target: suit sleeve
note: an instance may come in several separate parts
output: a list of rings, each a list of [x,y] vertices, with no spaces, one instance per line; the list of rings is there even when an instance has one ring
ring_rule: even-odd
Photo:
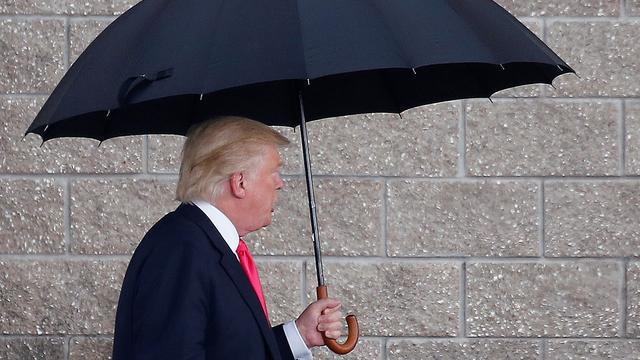
[[[283,360],[295,360],[293,356],[292,351],[289,344],[283,328],[282,324],[272,328],[278,345],[279,350]]]
[[[208,302],[210,287],[209,280],[205,271],[206,259],[193,243],[183,241],[183,237],[176,236],[175,240],[153,250],[141,268],[136,286],[132,318],[133,329],[132,340],[135,359],[143,359],[199,360],[205,358],[204,342],[208,316]]]

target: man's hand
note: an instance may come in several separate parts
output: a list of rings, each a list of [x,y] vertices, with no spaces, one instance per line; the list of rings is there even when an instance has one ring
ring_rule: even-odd
[[[295,322],[299,332],[308,348],[324,345],[324,343],[321,332],[325,332],[325,336],[329,338],[336,339],[340,337],[342,332],[342,314],[340,310],[341,304],[339,300],[335,299],[323,299],[312,303],[305,309]]]

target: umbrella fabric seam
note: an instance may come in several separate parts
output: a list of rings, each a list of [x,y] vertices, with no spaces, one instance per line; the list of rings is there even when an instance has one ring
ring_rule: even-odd
[[[387,19],[383,14],[378,5],[378,1],[374,1],[372,6],[379,15],[383,22],[387,31],[391,36],[394,40],[395,46],[401,58],[404,60],[406,69],[410,69],[409,68],[413,69],[417,66],[411,64],[413,63],[411,61],[408,57],[407,53],[400,44],[397,37],[395,32],[391,28]]]

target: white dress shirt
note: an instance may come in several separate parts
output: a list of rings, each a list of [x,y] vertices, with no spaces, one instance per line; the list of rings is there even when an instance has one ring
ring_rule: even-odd
[[[238,258],[236,251],[239,244],[239,235],[233,223],[219,209],[207,202],[203,201],[194,201],[193,204],[199,208],[210,220],[216,228],[236,257]],[[283,329],[292,353],[295,359],[306,360],[311,360],[313,357],[311,352],[307,347],[298,330],[294,320],[283,324]]]

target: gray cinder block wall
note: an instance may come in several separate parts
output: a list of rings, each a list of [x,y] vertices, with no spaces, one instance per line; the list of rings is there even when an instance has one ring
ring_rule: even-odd
[[[502,5],[517,16],[577,70],[581,78],[569,74],[555,81],[555,87],[531,86],[496,94],[493,104],[485,99],[450,102],[409,110],[401,121],[396,115],[366,115],[320,121],[309,124],[329,291],[360,317],[363,338],[355,351],[345,359],[640,359],[640,65],[640,0],[499,0]],[[0,2],[0,337],[0,359],[104,359],[109,358],[116,302],[126,264],[141,235],[163,214],[176,206],[173,195],[182,138],[169,136],[130,137],[107,141],[99,147],[93,140],[53,140],[41,146],[38,136],[21,136],[51,90],[80,52],[114,17],[132,5],[133,1],[16,0]],[[296,142],[284,151],[286,186],[272,226],[249,239],[261,269],[274,322],[293,318],[313,296],[315,280],[297,132],[281,129]],[[334,358],[322,349],[316,353],[320,359]]]

